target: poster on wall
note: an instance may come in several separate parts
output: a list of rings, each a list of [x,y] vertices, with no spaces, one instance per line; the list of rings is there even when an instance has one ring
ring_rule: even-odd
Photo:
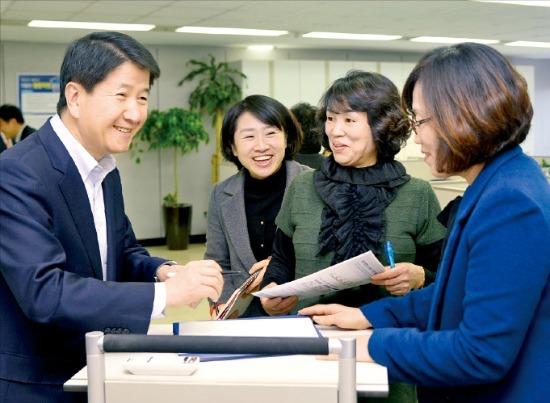
[[[56,108],[59,97],[60,87],[59,76],[54,74],[20,74],[17,75],[18,79],[18,86],[19,106],[23,113],[25,119],[25,123],[35,128],[41,127],[47,120],[50,117],[56,113]]]

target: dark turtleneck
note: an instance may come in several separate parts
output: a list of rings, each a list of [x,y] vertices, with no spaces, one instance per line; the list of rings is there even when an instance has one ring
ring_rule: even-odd
[[[275,223],[275,219],[280,209],[285,190],[286,182],[286,166],[284,162],[279,170],[269,177],[261,180],[252,178],[247,170],[245,170],[245,184],[244,188],[245,206],[247,225],[251,247],[255,257],[259,261],[265,259],[271,255],[274,237],[276,228]]]

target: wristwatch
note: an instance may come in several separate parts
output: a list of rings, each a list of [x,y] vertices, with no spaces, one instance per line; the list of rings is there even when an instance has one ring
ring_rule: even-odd
[[[165,261],[156,269],[154,279],[155,282],[161,282],[161,281],[158,277],[158,272],[160,269],[162,267],[166,265],[170,266],[179,264],[175,261]]]

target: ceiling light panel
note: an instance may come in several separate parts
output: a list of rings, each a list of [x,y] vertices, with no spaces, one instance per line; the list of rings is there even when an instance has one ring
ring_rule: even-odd
[[[244,29],[242,28],[228,28],[206,27],[182,26],[184,27],[177,28],[175,32],[184,33],[206,34],[219,35],[233,35],[256,36],[273,36],[271,37],[286,35],[289,31],[275,30]]]
[[[468,42],[480,43],[489,45],[490,44],[495,44],[501,42],[497,40],[476,39],[472,38],[463,38],[441,37],[434,37],[424,36],[422,37],[411,38],[410,41],[415,42],[433,43],[452,44]]]
[[[310,33],[303,34],[302,37],[309,38],[334,39],[351,40],[374,41],[385,41],[401,39],[403,36],[389,35],[361,34],[339,33],[335,32],[308,32]]]
[[[28,27],[49,28],[58,28],[81,29],[100,30],[123,31],[149,31],[155,28],[155,25],[145,24],[131,24],[109,23],[85,22],[63,21],[33,20],[28,23]]]
[[[550,48],[550,42],[543,42],[523,41],[515,41],[513,42],[505,43],[506,46],[527,47]]]
[[[546,7],[550,7],[550,1],[537,0],[535,1],[516,1],[494,0],[472,0],[475,1],[485,3],[495,3],[506,4],[522,6],[529,6]]]

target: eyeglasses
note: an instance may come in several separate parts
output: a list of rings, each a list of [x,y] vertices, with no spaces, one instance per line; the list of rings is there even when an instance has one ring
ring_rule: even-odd
[[[423,124],[424,124],[431,120],[433,118],[431,117],[426,118],[418,121],[415,120],[415,117],[413,117],[408,120],[410,120],[411,128],[416,134],[417,132],[417,128]]]

